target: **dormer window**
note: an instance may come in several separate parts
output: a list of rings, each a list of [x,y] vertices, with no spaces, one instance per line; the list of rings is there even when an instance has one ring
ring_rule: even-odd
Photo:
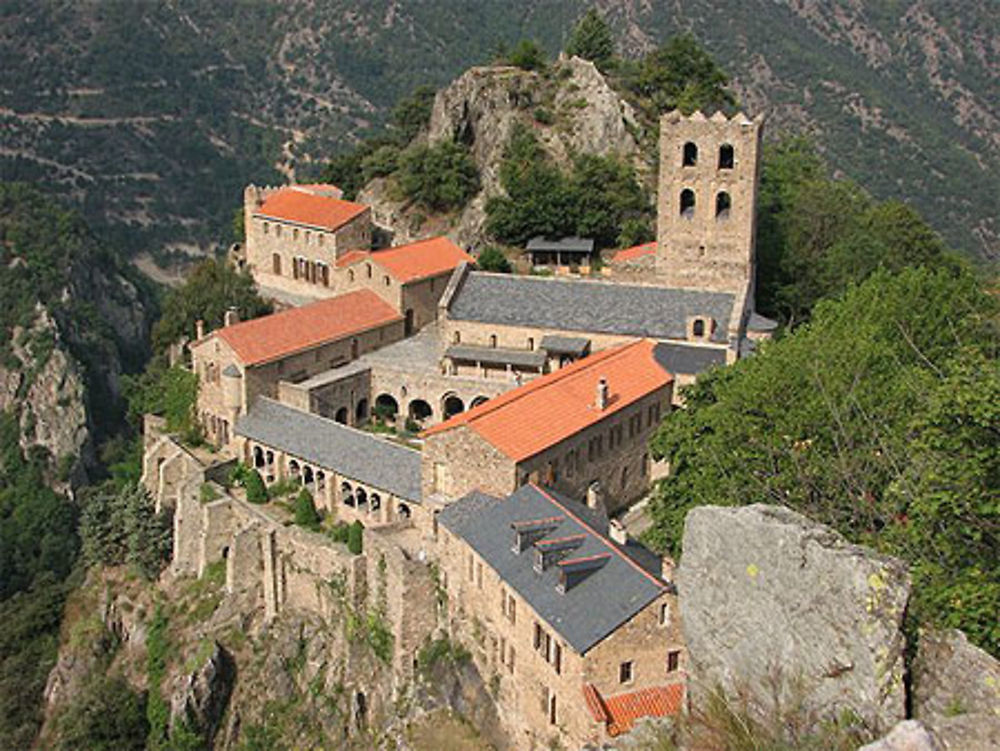
[[[715,320],[706,316],[695,316],[688,319],[687,330],[687,338],[691,340],[699,340],[706,341],[710,339],[715,329]]]
[[[704,337],[705,333],[705,323],[703,319],[696,319],[693,323],[692,329],[692,333],[694,337],[700,338]]]

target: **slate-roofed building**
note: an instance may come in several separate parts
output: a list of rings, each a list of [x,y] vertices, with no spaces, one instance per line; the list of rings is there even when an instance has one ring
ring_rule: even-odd
[[[259,397],[246,414],[237,419],[235,429],[237,453],[246,464],[257,469],[268,486],[285,478],[297,479],[313,494],[318,506],[334,513],[343,520],[361,519],[366,525],[384,524],[401,519],[410,519],[421,511],[420,452],[381,437],[346,426],[327,418],[301,411],[264,397]]]
[[[661,344],[645,338],[606,349],[499,396],[428,429],[424,434],[424,495],[454,498],[476,489],[503,495],[530,481],[541,482],[579,498],[595,483],[601,487],[611,508],[619,508],[648,489],[650,465],[644,445],[671,404],[673,377],[660,360]]]
[[[519,747],[531,747],[557,731],[574,747],[599,742],[626,729],[640,716],[678,713],[684,697],[684,655],[672,583],[662,578],[663,570],[643,567],[650,556],[640,557],[635,543],[624,544],[609,537],[607,520],[600,512],[546,488],[530,484],[503,498],[473,491],[437,514],[439,559],[442,581],[449,594],[449,617],[455,628],[475,646],[473,654],[483,674],[499,674],[501,711],[509,712],[524,734]]]

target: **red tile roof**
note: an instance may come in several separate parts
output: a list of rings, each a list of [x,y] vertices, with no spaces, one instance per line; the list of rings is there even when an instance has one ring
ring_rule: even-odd
[[[497,397],[424,431],[425,437],[466,425],[513,460],[520,461],[549,448],[671,382],[673,378],[654,358],[655,340],[642,339],[599,352]],[[605,409],[597,409],[595,404],[598,380],[607,379],[608,401]]]
[[[637,720],[644,717],[662,717],[680,714],[684,700],[685,688],[681,681],[673,684],[648,688],[604,698],[600,694],[594,685],[589,683],[584,685],[583,690],[585,702],[595,721],[605,723],[609,735],[614,737],[629,731]]]
[[[292,222],[333,231],[341,227],[368,210],[367,206],[315,193],[292,186],[281,189],[267,197],[254,214],[259,216]]]
[[[612,262],[623,262],[636,260],[656,253],[657,244],[655,241],[638,245],[618,251],[612,258]]]
[[[464,262],[471,263],[475,260],[445,236],[441,236],[413,243],[370,252],[353,251],[341,257],[336,264],[341,267],[354,264],[364,259],[369,259],[373,261],[394,278],[404,284],[413,281],[449,272]]]
[[[244,366],[261,364],[272,361],[402,319],[396,310],[370,290],[359,290],[222,328],[215,331],[234,351]]]

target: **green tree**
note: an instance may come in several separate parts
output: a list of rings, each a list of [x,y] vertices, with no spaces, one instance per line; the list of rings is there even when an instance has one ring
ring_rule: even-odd
[[[196,418],[196,405],[198,389],[197,375],[179,366],[165,367],[162,357],[152,360],[145,372],[137,377],[127,377],[123,379],[123,390],[129,402],[130,415],[136,422],[145,414],[155,414],[164,416],[167,430],[180,436],[186,442],[197,445],[201,440],[201,429]]]
[[[451,141],[443,141],[434,145],[422,145],[411,147],[401,155],[396,179],[402,192],[407,198],[421,204],[431,211],[446,211],[461,208],[475,194],[479,187],[478,171],[473,160],[466,149]]]
[[[530,71],[541,71],[545,69],[547,64],[546,54],[540,44],[534,40],[522,39],[512,49],[503,56],[501,62]]]
[[[404,147],[411,142],[416,135],[428,125],[432,112],[433,104],[436,92],[432,86],[423,85],[416,88],[410,95],[399,100],[393,108],[389,118],[389,125],[399,144]]]
[[[349,526],[348,530],[347,545],[349,552],[355,555],[361,554],[363,547],[363,526],[361,522],[356,520]]]
[[[582,154],[575,158],[569,184],[574,206],[575,224],[574,233],[580,236],[593,238],[599,248],[611,247],[617,244],[619,236],[627,221],[650,221],[652,210],[648,197],[638,182],[635,171],[631,165],[613,156],[602,156],[590,154]]]
[[[672,475],[657,486],[651,512],[655,522],[650,542],[677,552],[686,512],[695,505],[784,504],[835,528],[853,540],[905,558],[929,586],[914,602],[914,613],[921,621],[957,624],[995,652],[1000,646],[982,625],[983,612],[997,612],[1000,602],[976,600],[973,608],[962,606],[962,596],[947,598],[946,577],[951,576],[971,595],[970,581],[987,581],[997,562],[970,541],[994,547],[996,497],[989,492],[997,435],[986,428],[997,412],[985,406],[996,387],[997,305],[970,273],[921,268],[892,273],[881,269],[837,299],[820,301],[809,323],[765,347],[754,357],[704,375],[686,393],[686,409],[669,414],[651,443],[653,455],[670,461]],[[949,393],[961,402],[970,422],[968,431],[952,434],[944,451],[931,452],[938,437],[956,428]],[[948,381],[951,361],[958,346],[970,347],[969,363]],[[947,489],[949,496],[914,490],[913,474],[930,469],[923,481]],[[931,536],[954,551],[952,559],[940,557],[936,546],[920,544]],[[965,450],[974,451],[977,464],[961,458]],[[985,587],[975,591],[986,597],[998,590]],[[970,379],[977,369],[994,375]],[[970,398],[978,388],[984,402]],[[950,463],[951,478],[939,463]]]
[[[676,36],[643,58],[634,74],[627,78],[626,85],[646,102],[652,114],[657,115],[677,108],[687,115],[696,110],[710,111],[726,109],[736,104],[735,96],[726,88],[730,79],[691,35]]]
[[[169,560],[172,547],[172,518],[168,512],[156,513],[154,504],[144,487],[135,483],[112,493],[106,488],[95,488],[82,495],[82,507],[79,530],[84,560],[89,564],[119,565],[124,564],[134,565],[147,579],[155,579]]]
[[[312,495],[307,489],[303,488],[299,493],[296,499],[295,512],[295,523],[300,526],[313,530],[318,529],[320,522],[320,518],[314,503]]]
[[[248,320],[271,312],[270,306],[259,296],[255,282],[248,271],[239,271],[225,260],[212,258],[199,263],[192,271],[183,284],[169,292],[164,302],[162,316],[153,329],[152,338],[155,352],[162,353],[171,344],[185,337],[194,337],[196,320],[203,320],[207,331],[222,326],[225,312],[234,307],[242,320]]]
[[[573,29],[565,50],[566,54],[571,56],[575,55],[584,59],[592,61],[599,69],[606,70],[614,58],[614,40],[610,26],[596,9],[590,8],[584,15]]]
[[[94,751],[121,751],[132,749],[139,751],[145,748],[145,741],[149,730],[144,699],[121,677],[98,677],[90,682],[59,719],[57,749],[68,751],[87,749]]]
[[[247,499],[250,503],[263,504],[267,502],[269,498],[269,494],[266,486],[259,472],[255,469],[250,469],[246,474],[244,478],[243,483],[246,493]]]
[[[512,269],[510,263],[502,251],[495,246],[491,245],[483,249],[479,254],[476,260],[476,265],[480,270],[501,273],[510,273]]]

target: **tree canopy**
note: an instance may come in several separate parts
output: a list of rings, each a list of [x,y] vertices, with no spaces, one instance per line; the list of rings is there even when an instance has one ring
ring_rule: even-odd
[[[475,194],[479,186],[478,170],[467,150],[460,145],[450,141],[443,141],[434,145],[415,145],[402,153],[396,178],[401,191],[409,199],[417,202],[432,211],[445,211],[460,208]]]
[[[655,524],[649,540],[662,548],[678,550],[686,511],[698,504],[741,505],[758,502],[784,504],[833,527],[853,539],[910,561],[915,579],[912,610],[919,621],[955,625],[996,653],[1000,647],[995,615],[1000,609],[1000,516],[997,390],[1000,386],[996,302],[969,272],[909,268],[895,274],[881,268],[841,297],[818,302],[810,322],[735,365],[706,373],[686,393],[686,408],[668,415],[652,442],[653,455],[670,461],[671,476],[658,485],[651,509]]]
[[[565,49],[566,55],[574,55],[593,62],[600,70],[606,70],[612,62],[615,55],[614,40],[611,28],[600,13],[596,9],[592,8],[586,12],[573,29]]]

